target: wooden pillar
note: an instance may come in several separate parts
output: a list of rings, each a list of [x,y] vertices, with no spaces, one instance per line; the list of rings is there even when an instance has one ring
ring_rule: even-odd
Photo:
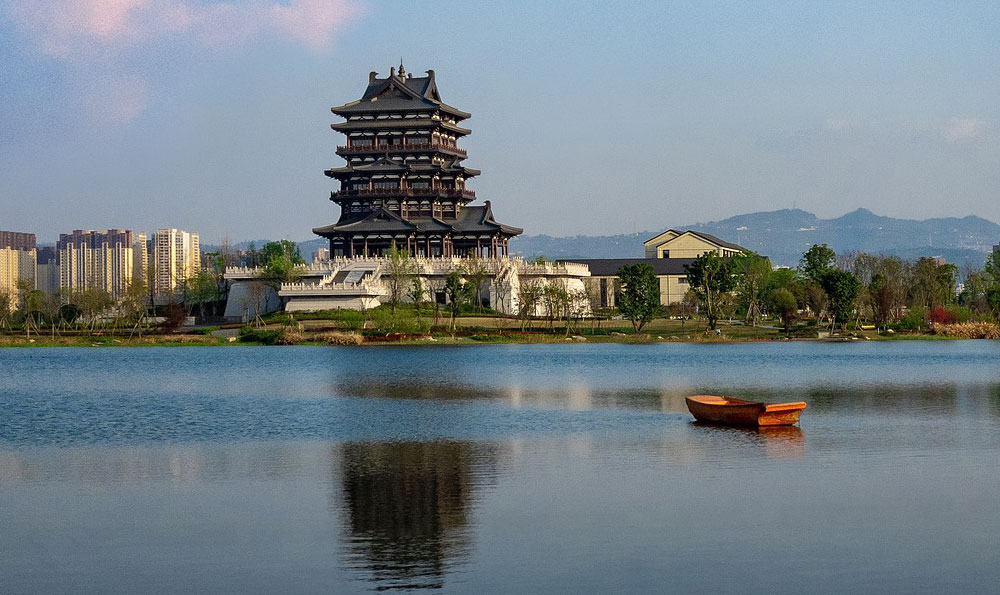
[[[355,255],[354,244],[354,240],[352,236],[348,241],[349,241],[349,256],[353,259]]]
[[[365,236],[364,241],[364,256],[366,259],[369,255],[368,246],[368,238],[369,237]]]
[[[428,257],[432,256],[431,255],[431,250],[430,239],[428,236],[425,240],[425,251],[426,249],[425,255]]]

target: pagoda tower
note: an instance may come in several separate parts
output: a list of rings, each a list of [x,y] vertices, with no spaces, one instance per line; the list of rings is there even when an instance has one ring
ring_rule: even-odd
[[[367,87],[361,99],[333,108],[332,112],[346,120],[330,126],[347,136],[347,145],[337,147],[336,153],[347,161],[346,166],[329,169],[324,173],[340,183],[340,189],[331,193],[330,199],[341,207],[341,217],[335,224],[317,228],[313,232],[330,240],[331,256],[357,257],[382,255],[394,244],[415,256],[468,256],[495,257],[507,255],[509,239],[520,234],[522,229],[495,222],[489,200],[482,205],[470,205],[475,199],[475,192],[467,187],[467,181],[481,172],[462,165],[468,154],[457,146],[457,141],[472,131],[459,125],[472,115],[442,102],[435,82],[434,70],[428,70],[425,77],[415,77],[406,72],[401,62],[398,71],[391,67],[389,77],[379,79],[376,72],[370,72]]]

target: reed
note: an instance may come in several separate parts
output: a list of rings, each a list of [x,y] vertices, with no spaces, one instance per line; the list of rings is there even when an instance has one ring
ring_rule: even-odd
[[[364,339],[361,335],[354,333],[328,332],[317,335],[318,339],[329,345],[360,345],[364,343]]]
[[[1000,329],[995,323],[981,322],[967,322],[951,324],[930,323],[931,332],[935,334],[950,337],[970,339],[1000,339]]]

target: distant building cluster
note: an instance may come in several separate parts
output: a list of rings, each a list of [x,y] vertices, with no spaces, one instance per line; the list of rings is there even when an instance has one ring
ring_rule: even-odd
[[[0,231],[0,292],[11,296],[10,307],[16,307],[25,291],[39,290],[48,293],[69,293],[92,289],[104,291],[114,298],[121,298],[138,279],[151,288],[154,295],[163,296],[177,292],[184,282],[200,270],[201,257],[198,233],[163,227],[147,237],[147,233],[121,229],[95,230],[78,230],[60,235],[55,246],[37,247],[35,233]]]

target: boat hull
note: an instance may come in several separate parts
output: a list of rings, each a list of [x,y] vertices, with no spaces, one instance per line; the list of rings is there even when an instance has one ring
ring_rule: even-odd
[[[699,422],[734,426],[760,427],[793,425],[798,421],[800,413],[807,405],[803,402],[768,404],[726,397],[707,395],[698,395],[685,398],[690,412]]]

